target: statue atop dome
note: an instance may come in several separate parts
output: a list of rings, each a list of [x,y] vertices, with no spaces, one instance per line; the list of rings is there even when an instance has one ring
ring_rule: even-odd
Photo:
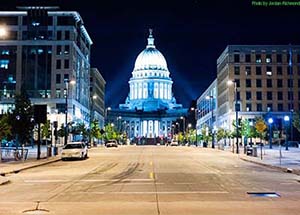
[[[155,48],[153,34],[152,36],[153,31],[154,30],[150,28],[149,31],[148,43],[147,48]]]

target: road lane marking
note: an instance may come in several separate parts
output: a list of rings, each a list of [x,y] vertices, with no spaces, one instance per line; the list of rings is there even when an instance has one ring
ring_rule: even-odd
[[[48,183],[65,182],[117,182],[123,182],[140,181],[153,181],[153,179],[125,179],[121,180],[117,179],[88,179],[76,180],[58,179],[42,179],[38,180],[24,180],[25,183]]]
[[[155,176],[153,172],[150,172],[149,175],[150,179],[153,180],[155,179]]]
[[[156,192],[148,191],[139,191],[135,192],[131,191],[117,192],[99,192],[95,191],[97,192],[88,192],[91,194],[135,194],[139,195],[146,194],[226,194],[230,192],[224,191],[160,191]],[[73,192],[76,193],[87,193],[85,192]]]
[[[177,184],[176,182],[173,184],[184,185],[188,185],[197,184],[195,183],[183,183],[185,182],[182,183],[178,182]]]

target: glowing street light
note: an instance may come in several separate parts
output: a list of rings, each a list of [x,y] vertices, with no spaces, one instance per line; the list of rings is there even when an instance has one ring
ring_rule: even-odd
[[[286,132],[285,137],[285,146],[286,146],[285,150],[288,150],[288,125],[287,127],[288,123],[289,125],[290,117],[287,115],[284,116],[285,128],[286,128],[285,131]]]
[[[239,149],[238,136],[239,136],[238,133],[239,133],[238,126],[238,103],[237,99],[238,101],[237,96],[237,85],[236,81],[228,80],[227,84],[229,85],[227,86],[230,86],[234,84],[234,89],[235,105],[235,111],[236,117],[235,115],[236,124],[235,122],[236,126],[236,151],[237,155],[239,153]]]
[[[272,149],[272,130],[273,118],[269,118],[268,120],[269,128],[269,148]]]
[[[211,116],[211,120],[210,127],[212,134],[212,148],[215,148],[215,143],[213,142],[215,142],[214,138],[215,134],[214,136],[213,121],[214,116],[213,113],[213,100],[214,98],[211,94],[210,96],[206,96],[206,99],[210,101],[210,106]]]
[[[65,127],[64,131],[65,131],[64,143],[65,145],[67,144],[68,134],[68,122],[67,117],[68,119],[68,103],[69,89],[70,87],[69,86],[70,84],[73,85],[76,83],[74,80],[64,79],[65,85],[66,85],[65,102]]]
[[[0,26],[0,38],[3,39],[8,35],[8,31],[6,27],[4,26]]]

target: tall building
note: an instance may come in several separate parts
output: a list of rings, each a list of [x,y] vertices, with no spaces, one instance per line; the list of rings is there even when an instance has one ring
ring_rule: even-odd
[[[58,121],[59,126],[65,122],[64,118],[66,105],[66,95],[67,97],[67,110],[68,122],[73,121],[82,121],[88,123],[89,119],[90,91],[89,92],[90,78],[90,52],[92,41],[78,12],[58,11],[56,7],[33,7],[22,7],[17,11],[0,11],[0,92],[1,96],[0,107],[0,112],[3,113],[13,109],[14,97],[18,93],[25,88],[33,104],[47,104],[48,118],[52,121]]]
[[[215,79],[210,85],[201,95],[197,100],[197,127],[196,125],[197,130],[197,134],[201,134],[201,131],[204,125],[205,125],[212,130],[216,125],[217,111],[218,104],[217,95],[218,95],[217,90],[217,79]]]
[[[132,76],[129,81],[129,94],[124,104],[120,104],[118,108],[107,111],[109,122],[114,122],[118,129],[121,130],[126,131],[129,137],[145,137],[149,138],[160,137],[166,137],[171,135],[172,121],[176,120],[178,117],[186,115],[186,109],[182,108],[182,104],[177,104],[172,92],[172,86],[173,82],[170,77],[170,73],[167,66],[167,62],[161,52],[157,50],[154,44],[154,39],[152,34],[152,30],[150,30],[147,47],[137,57],[134,68],[132,72]]]
[[[217,61],[217,90],[218,94],[217,98],[218,102],[218,126],[232,129],[232,121],[236,120],[236,114],[238,111],[238,118],[249,118],[262,117],[265,115],[271,116],[280,124],[284,116],[294,111],[298,111],[300,104],[300,46],[288,45],[228,45]],[[228,81],[232,81],[234,85],[228,85]]]
[[[104,128],[105,105],[105,88],[106,82],[97,68],[91,68],[90,86],[91,104],[91,119],[94,120],[92,119],[98,120],[100,128]]]

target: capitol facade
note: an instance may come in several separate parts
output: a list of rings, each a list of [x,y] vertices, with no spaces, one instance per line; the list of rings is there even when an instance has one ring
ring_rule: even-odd
[[[129,81],[129,93],[124,104],[120,104],[118,108],[107,109],[108,122],[116,126],[117,130],[122,132],[126,132],[127,136],[131,138],[136,137],[143,137],[150,138],[171,136],[172,128],[172,122],[182,116],[186,116],[187,109],[183,108],[181,104],[177,104],[172,92],[172,86],[173,82],[170,76],[170,72],[168,69],[166,60],[160,51],[154,46],[154,39],[151,28],[149,31],[148,43],[146,47],[138,56],[135,62],[134,68],[132,72],[132,76]]]

